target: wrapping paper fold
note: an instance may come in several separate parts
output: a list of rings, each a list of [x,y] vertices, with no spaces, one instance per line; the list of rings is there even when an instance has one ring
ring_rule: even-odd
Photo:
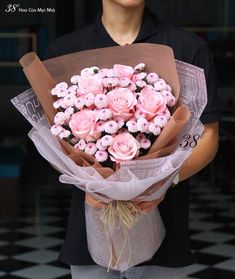
[[[34,127],[29,134],[40,154],[61,172],[60,181],[64,183],[72,184],[84,191],[88,192],[95,198],[107,202],[114,200],[153,200],[162,196],[172,184],[173,179],[192,151],[189,145],[183,149],[179,146],[185,134],[194,135],[203,133],[203,125],[198,121],[207,101],[206,84],[203,70],[180,61],[175,61],[172,49],[166,46],[151,44],[135,44],[126,46],[91,50],[69,54],[41,62],[34,53],[26,54],[20,61],[33,90],[26,91],[12,100],[14,104],[24,115]],[[122,64],[134,66],[142,62],[146,64],[146,72],[156,72],[172,87],[174,95],[178,101],[171,119],[167,124],[160,135],[152,146],[148,154],[130,162],[121,163],[118,169],[104,168],[91,156],[81,151],[76,150],[69,144],[52,136],[49,130],[56,112],[52,105],[54,101],[50,91],[56,83],[63,81],[69,81],[72,75],[79,74],[82,69],[90,66],[111,67],[115,64]],[[136,252],[127,260],[127,253],[124,253],[117,266],[111,267],[116,269],[123,270],[147,260],[151,258],[160,245],[164,237],[164,228],[157,208],[153,213],[142,217],[133,229],[129,231],[130,247],[132,251],[142,251],[141,256],[136,256]],[[88,245],[90,253],[95,262],[107,267],[108,251],[98,248],[107,246],[105,233],[99,219],[99,214],[91,209],[87,208],[86,213]],[[120,231],[110,229],[110,236],[116,255],[120,249]],[[146,234],[145,241],[141,238],[140,227]],[[34,105],[37,101],[34,92],[39,100],[41,107]],[[28,106],[29,102],[34,107],[33,112]],[[157,237],[154,237],[151,231],[156,233]]]

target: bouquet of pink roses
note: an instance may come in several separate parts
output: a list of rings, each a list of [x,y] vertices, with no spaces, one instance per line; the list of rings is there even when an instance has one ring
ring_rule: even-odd
[[[100,265],[116,269],[123,270],[150,259],[158,249],[164,237],[164,228],[157,208],[145,215],[131,206],[130,200],[150,201],[161,197],[172,184],[174,178],[182,165],[191,153],[191,141],[195,139],[195,134],[202,135],[203,127],[199,120],[201,114],[206,104],[206,85],[203,70],[191,65],[175,60],[171,49],[165,46],[149,44],[137,44],[127,46],[91,50],[69,54],[42,62],[32,53],[25,55],[21,60],[26,75],[35,93],[29,90],[14,98],[13,102],[33,126],[29,135],[42,156],[61,172],[60,181],[75,186],[107,204],[104,211],[92,208],[86,204],[86,223],[88,247],[93,260]]]
[[[57,98],[53,105],[55,109],[59,110],[54,117],[54,124],[51,128],[52,134],[63,139],[76,148],[94,156],[97,161],[110,166],[113,162],[118,163],[132,160],[147,153],[147,152],[170,118],[171,114],[169,108],[175,106],[176,100],[169,85],[155,73],[145,73],[145,64],[141,63],[133,67],[124,65],[116,64],[110,69],[106,68],[100,69],[95,66],[83,69],[80,74],[72,76],[70,86],[65,82],[60,82],[51,90],[51,94]]]

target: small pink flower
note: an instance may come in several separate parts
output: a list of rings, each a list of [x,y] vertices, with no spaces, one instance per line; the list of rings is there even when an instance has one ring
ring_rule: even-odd
[[[155,73],[149,73],[147,76],[146,80],[148,81],[146,82],[152,85],[154,85],[157,81],[159,78],[159,76]]]
[[[170,85],[168,84],[166,84],[166,90],[172,92],[172,89]]]
[[[67,90],[63,90],[61,88],[57,94],[58,97],[66,97],[68,95],[68,91]]]
[[[86,110],[82,110],[72,115],[70,122],[69,120],[69,125],[71,129],[74,136],[81,139],[86,139],[86,137],[91,136],[95,136],[96,113],[94,111]]]
[[[167,104],[169,107],[173,107],[176,103],[176,100],[173,96],[170,100],[168,100]]]
[[[78,149],[83,150],[85,149],[87,144],[86,144],[85,140],[81,139],[82,140],[79,140],[77,144],[74,145],[74,147]]]
[[[159,80],[155,82],[154,87],[157,91],[161,91],[166,90],[166,83],[163,79],[159,79]]]
[[[62,126],[58,125],[53,125],[51,128],[51,133],[56,136],[60,135],[59,134],[63,132],[64,128]]]
[[[113,141],[113,137],[109,135],[105,135],[105,136],[101,138],[101,142],[102,146],[105,146],[106,147],[111,145]]]
[[[142,88],[146,86],[147,85],[145,81],[141,80],[137,80],[136,82],[136,86],[140,88]]]
[[[128,87],[131,83],[132,81],[128,78],[123,78],[119,80],[119,84],[117,84],[121,87]]]
[[[168,120],[166,116],[162,115],[158,115],[154,117],[154,120],[153,120],[156,125],[162,128],[165,126]]]
[[[119,64],[115,64],[113,67],[114,70],[118,77],[118,78],[122,79],[120,78],[127,78],[131,79],[132,75],[133,75],[134,71],[133,67]]]
[[[129,120],[126,124],[127,127],[129,132],[134,133],[138,131],[137,126],[137,122],[134,120]]]
[[[76,108],[80,110],[81,109],[85,106],[85,103],[83,98],[82,97],[78,97],[75,102],[74,104]]]
[[[72,93],[68,94],[68,95],[64,97],[64,103],[67,107],[71,107],[75,105],[76,99],[75,93]]]
[[[56,88],[52,88],[51,91],[51,95],[56,96],[57,96],[57,95],[60,90],[61,89]]]
[[[81,77],[79,76],[81,75],[75,75],[73,76],[72,76],[70,80],[71,82],[71,83],[75,84],[79,84],[78,83]]]
[[[70,117],[74,112],[74,108],[70,107],[68,108],[64,111],[64,112],[66,119],[69,119]]]
[[[140,147],[144,149],[146,149],[150,148],[151,145],[151,141],[146,138],[141,140],[140,141]]]
[[[68,108],[69,106],[65,103],[64,98],[60,98],[60,106],[64,109]]]
[[[170,91],[164,90],[160,93],[166,98],[166,100],[172,96],[172,93]]]
[[[152,122],[152,123],[149,124],[148,130],[155,135],[159,135],[161,132],[161,131],[160,127],[156,125],[156,124]]]
[[[169,91],[164,90],[164,91],[161,92],[161,94],[165,97],[167,105],[170,107],[173,107],[175,105],[176,101],[175,96]]]
[[[114,120],[117,124],[118,128],[118,129],[122,128],[125,122],[123,121],[125,120],[120,117],[115,117]]]
[[[60,97],[65,97],[68,93],[67,89],[59,88],[56,87],[52,89],[51,92],[52,95]]]
[[[106,74],[108,78],[112,78],[117,77],[117,75],[115,71],[113,70],[115,69],[108,69]]]
[[[87,143],[87,144],[85,148],[85,152],[91,155],[94,155],[96,153],[97,149],[96,144],[92,142],[91,142]]]
[[[160,114],[166,109],[166,103],[164,98],[160,93],[156,92],[152,86],[148,85],[141,90],[138,101],[137,106],[138,109],[143,112],[146,113],[146,118],[147,120],[151,120],[155,115]]]
[[[76,94],[78,87],[77,85],[72,85],[68,88],[68,92],[71,93],[75,93]]]
[[[106,122],[102,121],[98,121],[96,124],[95,129],[99,132],[103,132],[104,130],[104,123]]]
[[[99,94],[95,96],[94,104],[95,104],[97,108],[104,108],[108,106],[108,99],[106,95],[104,94]]]
[[[148,124],[149,124],[147,120],[144,118],[139,118],[137,121],[137,130],[141,132],[146,132],[148,129]]]
[[[110,109],[104,108],[105,109],[101,109],[98,114],[98,118],[101,120],[107,120],[111,118],[112,116],[112,111]]]
[[[140,133],[136,136],[136,140],[140,142],[141,140],[146,139],[146,137],[144,133]]]
[[[61,100],[63,99],[59,99],[57,100],[53,103],[53,107],[56,109],[60,108],[61,106]]]
[[[55,115],[54,119],[54,123],[57,125],[63,125],[64,124],[66,120],[66,116],[65,115],[63,112],[59,112]]]
[[[141,118],[145,118],[146,113],[143,112],[139,110],[136,110],[135,114],[134,115],[137,119]]]
[[[174,96],[171,92],[171,91],[164,90],[164,91],[161,92],[161,93],[165,98],[167,105],[170,107],[174,106],[176,102],[176,100]]]
[[[93,75],[95,76],[90,76],[86,77],[86,76],[80,78],[78,83],[79,87],[79,90],[85,94],[90,93],[91,93],[95,95],[99,94],[103,92],[103,86],[102,79],[97,75]]]
[[[109,108],[112,112],[114,116],[119,116],[125,120],[126,120],[130,119],[133,115],[132,109],[133,109],[137,102],[137,101],[134,95],[129,89],[125,88],[118,88],[108,92],[107,97],[108,95]]]
[[[85,106],[89,107],[94,104],[95,96],[91,93],[87,93],[89,94],[86,94],[83,98],[85,105]]]
[[[51,94],[54,96],[61,97],[65,97],[68,93],[68,84],[65,82],[61,82],[57,84],[56,85],[53,89],[52,87]]]
[[[129,161],[138,156],[140,145],[138,141],[129,133],[121,133],[123,134],[119,134],[114,137],[113,142],[111,146],[109,146],[108,151],[112,156],[110,156],[111,160],[115,161],[115,162],[119,163],[123,161]]]
[[[59,136],[61,139],[69,137],[71,134],[72,133],[68,130],[66,130],[62,131],[59,135]]]
[[[107,76],[108,68],[103,68],[99,70],[98,75],[102,78],[108,77]]]
[[[82,69],[80,74],[82,78],[85,77],[90,77],[94,75],[94,71],[90,68],[85,68],[83,69]]]
[[[107,147],[102,145],[101,140],[102,139],[98,139],[96,143],[96,145],[97,149],[103,151],[107,149]]]
[[[116,87],[119,83],[119,82],[118,78],[108,77],[110,78],[104,78],[103,80],[103,84],[105,88],[112,88]]]
[[[134,67],[134,71],[135,73],[138,72],[143,71],[145,68],[145,64],[144,63],[140,63],[138,64]]]
[[[62,90],[67,90],[68,88],[68,84],[65,82],[61,82],[59,83],[54,87],[59,89]]]
[[[135,82],[140,81],[145,79],[147,77],[147,73],[143,72],[139,73],[138,73],[134,75],[133,74],[132,81]]]
[[[117,132],[118,128],[117,123],[113,120],[109,120],[111,121],[107,121],[104,125],[104,130],[106,133],[113,134]]]
[[[167,120],[169,120],[171,116],[171,114],[168,108],[166,108],[166,109],[162,114],[163,116],[167,118]]]
[[[136,84],[133,82],[132,82],[127,86],[129,87],[127,87],[130,91],[135,92],[137,88]]]
[[[107,160],[108,158],[108,153],[105,151],[98,151],[95,153],[95,157],[98,162],[103,162]]]

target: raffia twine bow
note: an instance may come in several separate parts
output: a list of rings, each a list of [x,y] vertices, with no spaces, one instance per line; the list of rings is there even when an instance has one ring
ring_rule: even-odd
[[[100,213],[100,218],[103,224],[107,239],[108,247],[110,258],[107,271],[109,271],[111,267],[117,268],[125,249],[126,245],[128,245],[128,249],[129,255],[128,264],[131,260],[132,254],[130,242],[129,231],[131,229],[144,213],[139,209],[131,202],[125,201],[118,201],[114,200],[104,206]],[[121,250],[118,256],[116,255],[110,233],[110,229],[115,229],[119,230],[122,229],[123,234],[124,238]]]

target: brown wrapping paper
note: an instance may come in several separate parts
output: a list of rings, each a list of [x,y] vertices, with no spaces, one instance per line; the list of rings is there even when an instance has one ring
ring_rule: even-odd
[[[19,62],[23,66],[23,70],[28,80],[39,100],[43,108],[44,112],[50,123],[53,123],[53,120],[56,113],[56,111],[52,105],[54,101],[53,97],[50,92],[51,90],[55,85],[55,81],[45,67],[38,57],[35,53],[32,52],[25,55],[21,58]]]
[[[73,53],[50,59],[42,63],[35,53],[28,53],[19,60],[29,81],[42,106],[45,113],[51,125],[52,124],[56,111],[53,107],[54,100],[50,93],[51,89],[59,82],[64,81],[69,82],[72,75],[80,74],[81,70],[87,67],[96,66],[102,68],[107,67],[112,68],[114,64],[122,64],[134,66],[140,63],[145,63],[147,72],[155,72],[169,84],[172,88],[174,95],[178,100],[180,89],[173,52],[171,48],[167,46],[152,44],[135,44],[133,45],[121,46],[91,50]],[[148,154],[137,159],[146,160],[168,155],[176,149],[177,145],[177,137],[189,118],[190,114],[187,108],[179,105],[175,110],[170,121],[167,124],[160,135],[152,146]],[[60,140],[63,149],[76,164],[83,166],[93,166],[102,176],[106,178],[112,174],[115,170],[108,168],[102,167],[100,163],[95,160],[93,156],[89,155],[82,151],[75,150],[71,145],[64,141]]]

